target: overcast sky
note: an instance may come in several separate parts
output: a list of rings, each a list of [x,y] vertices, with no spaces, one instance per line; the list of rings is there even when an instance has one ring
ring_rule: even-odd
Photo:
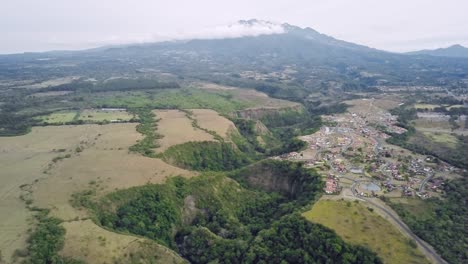
[[[37,51],[87,48],[116,43],[144,42],[174,38],[203,36],[208,38],[212,31],[215,37],[223,37],[225,26],[242,19],[256,18],[281,23],[285,22],[303,27],[310,27],[320,32],[341,39],[389,51],[407,51],[428,48],[443,47],[458,43],[468,47],[468,0],[233,0],[229,1],[217,0],[31,0],[0,0],[0,53],[14,53],[28,51]]]

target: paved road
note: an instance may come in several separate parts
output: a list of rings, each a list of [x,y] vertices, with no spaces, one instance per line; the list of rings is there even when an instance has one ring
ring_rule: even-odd
[[[420,192],[424,191],[424,187],[427,183],[434,175],[434,173],[427,173],[428,176],[424,179],[423,180],[421,183],[420,187],[419,188],[419,192]]]

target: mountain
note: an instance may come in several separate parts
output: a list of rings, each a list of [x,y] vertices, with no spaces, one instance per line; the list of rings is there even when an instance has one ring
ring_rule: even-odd
[[[449,57],[453,57],[468,58],[468,48],[458,44],[445,48],[441,48],[432,50],[425,50],[410,52],[406,54],[415,55],[425,55],[436,56]]]
[[[271,86],[292,87],[297,90],[319,90],[333,82],[333,87],[350,87],[358,89],[380,85],[435,85],[456,83],[464,78],[468,78],[468,59],[460,58],[421,56],[411,56],[383,51],[338,39],[319,32],[311,28],[252,19],[240,21],[232,25],[218,28],[213,32],[204,32],[199,36],[193,36],[189,39],[179,39],[165,42],[111,46],[81,51],[67,52],[32,53],[0,56],[0,78],[9,79],[33,79],[39,76],[81,76],[98,79],[120,76],[136,77],[151,72],[169,73],[180,78],[189,78],[214,81],[238,86],[259,87]],[[244,76],[258,76],[246,78]]]

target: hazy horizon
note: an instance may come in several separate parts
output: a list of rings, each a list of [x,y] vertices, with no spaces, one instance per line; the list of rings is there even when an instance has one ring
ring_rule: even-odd
[[[0,11],[0,33],[5,38],[0,44],[0,54],[61,50],[71,50],[84,49],[116,44],[142,43],[178,39],[236,37],[250,35],[281,33],[281,29],[274,25],[263,25],[253,28],[245,28],[234,23],[239,20],[255,18],[280,24],[285,23],[302,27],[310,27],[324,34],[347,41],[387,51],[400,52],[446,47],[456,44],[468,46],[468,17],[463,13],[468,7],[468,3],[460,0],[432,1],[428,6],[427,1],[417,0],[409,2],[400,0],[380,2],[363,0],[358,3],[344,0],[292,1],[277,1],[273,3],[263,0],[252,3],[244,0],[225,2],[210,0],[206,0],[194,2],[182,0],[168,2],[144,0],[137,1],[111,0],[96,1],[86,0],[78,2],[55,0],[18,0],[2,4]]]

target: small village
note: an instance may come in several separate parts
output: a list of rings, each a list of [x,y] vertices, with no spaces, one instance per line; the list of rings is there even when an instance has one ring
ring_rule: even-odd
[[[395,197],[419,197],[423,199],[440,195],[445,180],[457,176],[460,170],[433,157],[416,154],[385,142],[390,136],[382,131],[400,134],[407,130],[396,125],[396,117],[387,112],[378,113],[347,113],[322,117],[326,125],[314,134],[299,137],[307,143],[307,149],[300,152],[293,152],[276,157],[278,159],[304,162],[306,167],[315,168],[326,177],[325,194],[340,194],[343,189],[350,189],[354,196],[365,197],[376,197],[380,196]]]

